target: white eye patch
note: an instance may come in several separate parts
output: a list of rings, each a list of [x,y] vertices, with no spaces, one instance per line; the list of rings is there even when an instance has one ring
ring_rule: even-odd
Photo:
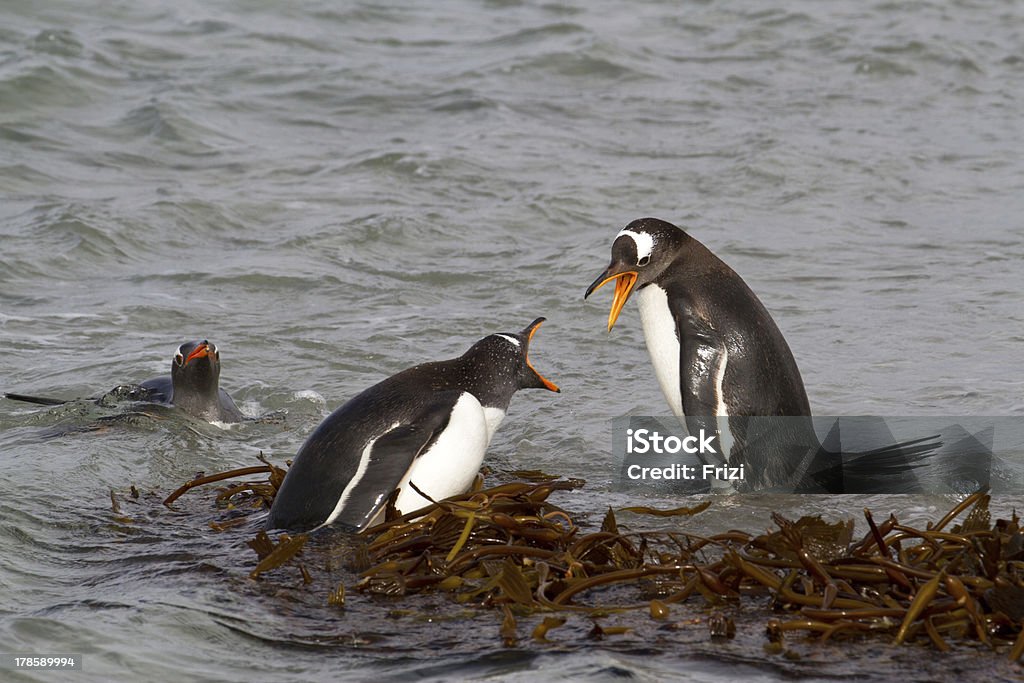
[[[645,259],[649,260],[653,250],[654,242],[653,236],[646,233],[639,233],[625,229],[623,229],[616,235],[616,239],[621,236],[625,235],[630,237],[634,242],[636,246],[638,264]]]

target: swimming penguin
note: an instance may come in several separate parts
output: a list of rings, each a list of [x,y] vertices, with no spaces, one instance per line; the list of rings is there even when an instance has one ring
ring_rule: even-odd
[[[244,417],[228,394],[219,387],[220,365],[220,354],[216,346],[207,340],[187,342],[178,347],[172,360],[170,377],[162,376],[144,381],[140,386],[148,392],[147,401],[172,405],[193,416],[212,422],[218,421],[227,423],[244,421]]]
[[[488,445],[506,412],[513,394],[520,389],[541,388],[556,392],[560,389],[533,369],[528,354],[529,343],[544,318],[538,318],[519,333],[492,334],[477,342],[464,355],[451,360],[425,363],[402,371],[361,392],[332,413],[315,430],[296,455],[274,500],[266,525],[268,529],[313,530],[329,526],[355,532],[373,523],[396,488],[399,492],[394,504],[404,514],[430,504],[413,489],[412,485],[436,501],[468,490],[476,477]]]
[[[120,385],[96,401],[102,404],[120,400],[129,400],[173,406],[195,417],[212,422],[232,423],[243,421],[244,417],[228,394],[219,388],[220,354],[216,346],[207,340],[185,342],[177,348],[172,360],[170,376],[163,376],[149,379],[137,385]],[[47,405],[58,405],[68,402],[67,400],[12,393],[5,393],[7,399]]]
[[[637,290],[642,326],[657,379],[673,413],[693,436],[703,430],[718,437],[719,448],[714,455],[698,455],[705,465],[747,467],[743,483],[713,481],[714,488],[763,489],[808,492],[889,492],[914,490],[914,469],[939,446],[932,436],[896,444],[881,438],[882,447],[860,452],[844,452],[833,437],[823,446],[816,435],[802,378],[788,344],[763,304],[737,273],[681,228],[653,217],[635,220],[618,233],[612,245],[612,261],[587,290],[584,298],[614,279],[615,291],[607,325],[610,332],[628,298]]]

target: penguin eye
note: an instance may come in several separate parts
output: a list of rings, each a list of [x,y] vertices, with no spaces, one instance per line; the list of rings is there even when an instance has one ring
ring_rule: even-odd
[[[637,260],[637,266],[641,266],[639,267],[646,266],[650,261],[650,255],[646,255]]]
[[[182,353],[181,352],[177,352],[174,357],[174,360],[177,365],[180,366],[182,365],[184,361],[184,357]]]

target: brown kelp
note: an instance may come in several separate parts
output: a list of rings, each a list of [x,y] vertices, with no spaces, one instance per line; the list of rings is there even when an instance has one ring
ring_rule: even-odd
[[[978,492],[964,499],[938,521],[921,529],[900,523],[894,514],[879,524],[866,509],[867,534],[855,539],[853,521],[828,523],[816,516],[793,521],[774,513],[775,531],[758,535],[732,530],[710,536],[671,530],[622,532],[611,508],[598,528],[584,529],[577,516],[548,500],[554,493],[583,487],[583,481],[526,473],[532,481],[507,483],[466,493],[371,527],[353,539],[351,567],[359,569],[353,585],[324,587],[334,605],[356,592],[403,597],[427,591],[447,591],[456,603],[498,609],[502,642],[513,645],[522,637],[515,618],[537,613],[542,619],[532,631],[532,639],[545,642],[571,611],[597,617],[627,610],[649,610],[651,619],[665,620],[675,604],[699,599],[698,608],[711,607],[707,622],[712,638],[732,638],[736,626],[720,607],[771,609],[777,614],[766,621],[767,650],[782,652],[786,632],[802,632],[824,641],[872,635],[896,643],[929,642],[940,651],[971,643],[1006,652],[1014,661],[1024,656],[1024,536],[1018,516],[991,521],[988,493]],[[215,501],[238,511],[268,507],[285,471],[264,461],[264,465],[194,479],[167,498],[167,505],[195,486],[263,473],[266,479],[223,486]],[[301,560],[310,551],[308,534],[281,535],[276,543],[262,532],[248,544],[257,552],[258,563],[249,576],[254,579],[283,566],[297,566],[305,583],[313,581]],[[696,515],[711,503],[665,511],[648,508],[625,508],[636,515]],[[596,623],[589,637],[602,638],[623,629]],[[212,524],[219,531],[232,523]]]

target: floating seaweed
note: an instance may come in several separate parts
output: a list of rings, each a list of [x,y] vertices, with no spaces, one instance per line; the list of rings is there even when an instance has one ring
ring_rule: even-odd
[[[185,483],[172,493],[163,501],[164,505],[169,507],[182,495],[195,487],[245,476],[264,473],[268,473],[268,478],[263,481],[241,483],[220,491],[217,500],[219,502],[227,501],[241,494],[255,494],[257,498],[255,502],[255,507],[261,507],[261,501],[269,508],[284,478],[287,471],[268,462],[261,453],[259,458],[264,465],[235,469],[211,475],[199,475]]]
[[[733,638],[737,627],[720,606],[770,608],[787,614],[767,620],[767,651],[790,656],[783,643],[788,632],[802,632],[825,641],[839,638],[876,636],[899,644],[924,640],[943,652],[960,643],[978,643],[994,649],[1006,649],[1014,662],[1024,656],[1024,536],[1018,516],[992,523],[987,492],[969,495],[936,523],[921,529],[901,524],[893,514],[879,525],[866,509],[867,534],[857,541],[852,520],[830,524],[815,516],[793,521],[774,513],[775,532],[756,535],[735,531],[706,536],[679,531],[620,532],[613,509],[607,512],[598,531],[584,532],[574,515],[549,501],[551,494],[583,487],[583,481],[529,473],[534,481],[509,483],[484,489],[480,480],[474,490],[402,516],[395,515],[357,535],[349,566],[359,571],[354,586],[328,588],[328,603],[343,606],[348,592],[404,597],[429,591],[448,592],[456,603],[496,609],[500,615],[499,637],[510,647],[520,640],[516,616],[543,615],[530,637],[540,642],[567,620],[563,613],[582,613],[594,620],[589,637],[601,639],[630,629],[599,624],[596,619],[627,610],[648,610],[653,620],[667,620],[673,604],[699,598],[712,610],[706,621],[712,638]],[[218,505],[252,509],[270,506],[285,471],[264,461],[264,465],[193,479],[167,498],[167,505],[195,486],[256,474],[267,474],[266,480],[229,485],[217,492]],[[259,558],[251,579],[288,564],[298,566],[306,583],[312,581],[301,560],[310,535],[281,535],[276,543],[262,531],[249,543]],[[667,511],[627,507],[635,513],[668,516],[700,513],[710,502]],[[964,522],[945,530],[966,511]]]

